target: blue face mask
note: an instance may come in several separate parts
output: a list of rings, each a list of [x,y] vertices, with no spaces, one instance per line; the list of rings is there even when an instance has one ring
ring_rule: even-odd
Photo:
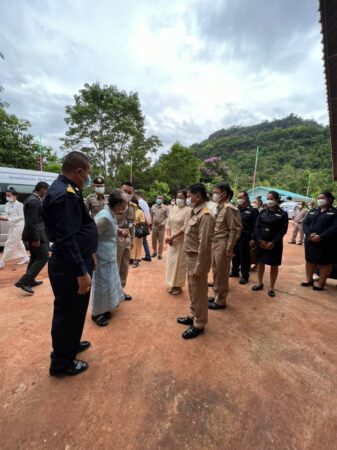
[[[90,187],[92,183],[92,179],[90,175],[87,175],[87,177],[85,181],[85,187],[89,188]]]
[[[156,204],[158,205],[160,205],[164,202],[160,199],[156,199]]]

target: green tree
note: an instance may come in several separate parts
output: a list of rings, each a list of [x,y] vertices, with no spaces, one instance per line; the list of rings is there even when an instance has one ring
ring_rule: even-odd
[[[158,195],[160,195],[164,196],[165,200],[166,201],[167,201],[171,198],[170,193],[170,189],[167,183],[161,181],[155,180],[151,187],[150,187],[147,197],[146,195],[147,200],[151,203],[155,202],[156,199]]]
[[[198,181],[200,176],[198,170],[201,162],[196,158],[191,150],[183,146],[177,141],[171,148],[171,150],[166,154],[161,155],[154,167],[154,170],[156,174],[156,178],[164,182],[169,186],[169,190],[172,195],[176,193],[180,189],[185,188],[189,185]]]
[[[12,114],[8,114],[5,108],[0,107],[0,165],[3,166],[37,170],[39,169],[40,153],[40,148],[39,143],[35,141],[34,136],[29,133],[30,123],[26,120],[22,120]],[[43,147],[43,158],[44,164],[46,164],[57,161],[57,158],[50,147]]]
[[[134,175],[147,169],[150,165],[150,160],[147,155],[151,153],[155,153],[161,144],[157,136],[145,137],[144,117],[142,113],[137,92],[128,94],[124,91],[120,91],[114,86],[101,86],[98,82],[91,85],[87,84],[74,96],[75,104],[66,106],[65,110],[67,115],[65,120],[69,127],[63,140],[65,149],[79,150],[87,154],[99,173],[105,176],[114,178],[117,182],[127,175],[128,179],[131,172],[131,160]]]

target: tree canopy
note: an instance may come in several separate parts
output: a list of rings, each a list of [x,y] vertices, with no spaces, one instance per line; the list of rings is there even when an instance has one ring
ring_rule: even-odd
[[[333,183],[331,167],[331,153],[329,139],[329,128],[323,126],[312,120],[305,120],[292,114],[283,119],[268,121],[249,127],[233,127],[215,132],[204,141],[190,147],[196,157],[203,159],[220,156],[229,169],[229,179],[233,184],[236,179],[237,186],[241,189],[251,189],[257,145],[260,149],[257,170],[256,184],[270,186],[299,193],[306,194],[309,174],[312,174],[311,192],[316,192],[322,189],[337,190],[337,183]]]
[[[157,136],[145,137],[144,117],[142,113],[138,93],[128,93],[119,90],[114,86],[101,86],[98,82],[90,85],[86,84],[74,98],[74,105],[68,105],[65,109],[67,114],[65,121],[69,127],[63,140],[65,150],[79,150],[87,154],[96,170],[106,177],[110,177],[117,181],[125,177],[129,178],[132,170],[134,176],[147,170],[151,163],[151,159],[147,156],[151,153],[155,153],[161,144]]]

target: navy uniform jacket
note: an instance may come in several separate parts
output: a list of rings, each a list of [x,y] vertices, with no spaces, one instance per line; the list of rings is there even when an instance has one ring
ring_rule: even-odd
[[[267,242],[272,242],[275,244],[283,241],[283,236],[287,233],[288,227],[288,214],[280,208],[273,210],[266,208],[260,212],[256,221],[255,232],[256,240],[258,241],[263,240]]]
[[[55,256],[64,260],[69,270],[73,270],[78,277],[87,273],[87,269],[85,264],[85,260],[91,257],[97,250],[98,236],[96,224],[89,214],[82,197],[82,192],[77,188],[75,184],[68,179],[64,175],[60,175],[52,184],[47,193],[43,203],[43,207],[45,224],[49,239],[53,244],[52,251]]]
[[[243,227],[241,236],[243,235],[250,236],[250,239],[253,239],[255,229],[255,225],[257,217],[259,213],[259,211],[255,208],[253,208],[250,204],[245,207],[240,207],[239,205],[238,209],[240,213],[242,225]]]
[[[24,201],[24,211],[25,223],[22,238],[25,241],[30,242],[38,241],[43,242],[47,242],[47,238],[45,232],[45,228],[44,224],[42,202],[40,197],[37,194],[33,193]]]
[[[322,212],[319,207],[310,210],[305,219],[303,224],[304,226],[304,232],[308,238],[313,232],[319,235],[322,242],[329,240],[331,238],[336,240],[337,236],[337,208],[331,207]]]

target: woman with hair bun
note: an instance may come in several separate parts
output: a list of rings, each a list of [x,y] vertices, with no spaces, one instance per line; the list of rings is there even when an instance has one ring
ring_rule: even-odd
[[[6,261],[18,258],[22,260],[17,264],[23,264],[28,263],[29,257],[22,241],[22,237],[25,221],[24,219],[23,204],[17,200],[18,194],[16,190],[11,187],[6,193],[6,198],[7,202],[5,206],[5,211],[4,215],[0,216],[0,221],[8,221],[8,236],[4,248],[3,254],[0,263],[0,270],[4,267]]]
[[[278,192],[274,191],[270,191],[267,196],[267,208],[262,210],[256,220],[255,233],[257,244],[258,281],[258,283],[251,288],[255,291],[262,290],[264,286],[263,279],[265,269],[265,265],[271,266],[270,271],[270,288],[267,294],[271,297],[275,297],[275,293],[274,289],[278,274],[278,267],[282,264],[283,242],[283,238],[288,229],[288,214],[280,208],[280,196]]]
[[[314,290],[323,290],[327,280],[332,270],[332,265],[337,262],[337,209],[332,206],[335,199],[331,192],[322,192],[318,195],[317,202],[318,207],[310,210],[304,222],[305,242],[306,275],[307,280],[301,283],[302,286],[312,286]],[[315,284],[313,280],[313,274],[317,266],[319,267],[320,278]]]
[[[98,245],[96,254],[97,260],[97,266],[93,274],[92,289],[92,320],[99,326],[106,326],[112,316],[111,311],[119,305],[124,298],[118,267],[117,256],[117,248],[118,226],[116,216],[127,210],[128,206],[128,199],[126,194],[120,189],[116,189],[109,194],[108,205],[97,214],[94,219],[96,223],[98,232]]]

